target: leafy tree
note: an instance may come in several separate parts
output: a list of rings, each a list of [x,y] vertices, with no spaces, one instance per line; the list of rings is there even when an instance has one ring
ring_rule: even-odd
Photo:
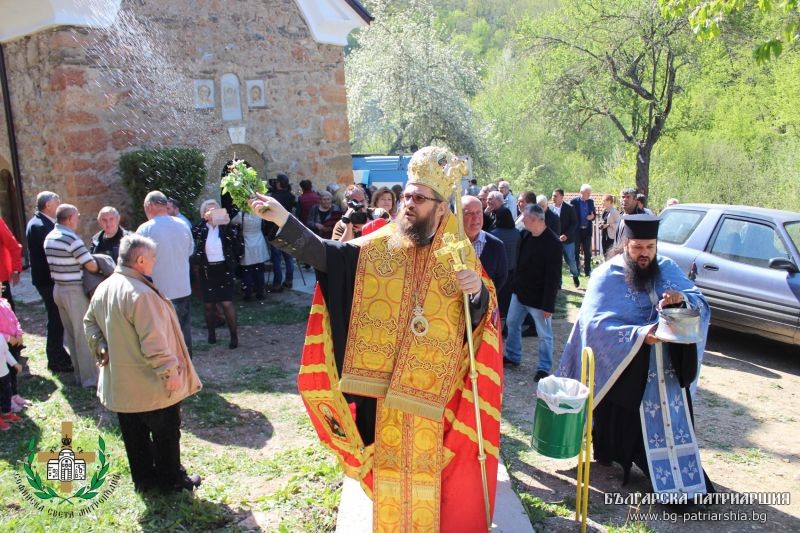
[[[506,50],[501,60],[496,63],[474,103],[488,129],[490,166],[494,171],[492,178],[510,181],[515,192],[532,191],[548,195],[556,186],[575,191],[584,182],[597,182],[602,176],[602,163],[610,154],[616,141],[613,125],[600,121],[587,124],[581,129],[557,127],[542,109],[541,102],[550,97],[543,82],[545,77],[543,66],[535,59]]]
[[[722,25],[726,18],[747,11],[757,11],[762,14],[780,13],[783,22],[780,33],[757,45],[752,53],[758,63],[762,63],[780,55],[786,46],[800,39],[800,0],[659,0],[664,17],[671,18],[687,16],[692,29],[700,40],[714,39],[720,35]]]
[[[715,40],[695,49],[696,73],[690,83],[685,84],[681,98],[677,100],[670,120],[672,133],[663,139],[654,150],[653,159],[658,162],[651,177],[651,197],[656,207],[662,206],[665,199],[673,195],[684,201],[742,204],[800,211],[800,108],[797,97],[800,92],[800,53],[786,52],[780,60],[758,65],[752,61],[749,45],[730,48],[729,38]]]
[[[636,149],[636,188],[647,194],[649,186],[650,165],[653,148],[664,133],[667,120],[673,108],[673,100],[677,92],[677,74],[686,63],[685,50],[689,35],[687,21],[680,19],[667,20],[662,17],[656,0],[566,0],[560,10],[541,20],[528,20],[520,26],[519,41],[534,54],[545,70],[547,99],[542,104],[546,107],[555,127],[580,129],[595,119],[610,121],[625,141]]]
[[[452,34],[453,44],[462,47],[467,54],[484,64],[484,74],[490,69],[492,64],[497,61],[511,38],[510,28],[514,28],[520,20],[526,16],[537,16],[541,13],[557,7],[558,0],[466,0],[431,0],[437,13],[436,17],[439,24]],[[404,0],[395,0],[392,4],[402,4]]]
[[[477,66],[457,47],[449,44],[449,36],[436,28],[435,19],[436,13],[428,0],[409,0],[403,9],[388,0],[380,0],[369,3],[376,20],[357,35],[355,45],[346,58],[346,73],[348,97],[348,113],[354,151],[395,153],[408,152],[414,148],[441,142],[458,153],[471,155],[476,163],[481,164],[484,156],[470,99],[480,88]]]
[[[621,187],[630,186],[637,167],[638,144],[626,140],[610,117],[577,112],[581,95],[562,96],[560,81],[586,78],[580,90],[613,112],[628,131],[646,131],[646,121],[649,103],[615,81],[606,62],[590,62],[575,48],[543,42],[543,37],[559,37],[571,44],[578,44],[604,59],[609,41],[615,59],[617,48],[631,57],[651,24],[640,12],[652,3],[592,0],[585,9],[604,8],[597,16],[606,18],[599,24],[590,16],[573,17],[576,0],[428,0],[433,9],[427,12],[436,36],[475,66],[481,85],[464,99],[472,115],[472,133],[489,147],[480,151],[487,164],[474,173],[479,180],[508,179],[516,192],[527,190],[548,194],[557,185],[574,192],[582,182],[591,182],[597,192],[618,192]],[[762,14],[754,0],[745,0],[742,9],[724,16],[721,36],[697,47],[685,16],[679,17],[687,28],[669,42],[677,68],[671,111],[651,154],[648,186],[649,206],[658,210],[670,196],[682,201],[745,204],[800,211],[800,46],[784,46],[780,61],[753,62],[751,43],[770,40],[795,13],[783,13],[778,0],[771,1],[772,11]],[[386,135],[369,137],[364,130],[352,130],[361,150],[385,152],[395,139],[395,131],[382,125],[383,115],[379,112],[369,126]],[[414,0],[382,2],[392,16],[423,5]],[[639,62],[640,79],[654,76],[649,54]],[[628,67],[620,66],[619,76],[627,80]],[[353,53],[360,44],[353,38]],[[405,76],[413,70],[400,68]],[[384,76],[370,69],[369,75]],[[621,17],[626,23],[611,23]]]

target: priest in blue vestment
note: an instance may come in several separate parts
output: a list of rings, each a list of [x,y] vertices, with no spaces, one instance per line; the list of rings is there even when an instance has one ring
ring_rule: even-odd
[[[620,253],[596,269],[591,278],[577,322],[564,349],[557,375],[579,379],[581,372],[581,352],[584,347],[591,347],[595,355],[595,384],[593,438],[595,460],[605,464],[618,462],[624,469],[623,484],[627,483],[632,463],[637,464],[650,478],[655,493],[686,494],[690,500],[693,495],[713,492],[714,488],[703,469],[694,429],[690,387],[698,374],[710,317],[709,306],[701,293],[670,258],[657,256],[658,218],[650,215],[627,216]],[[660,307],[685,307],[699,311],[702,342],[690,344],[669,342],[656,336]]]

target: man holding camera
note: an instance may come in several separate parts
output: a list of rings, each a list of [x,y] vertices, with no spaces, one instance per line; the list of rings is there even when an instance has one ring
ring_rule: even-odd
[[[345,242],[361,236],[361,231],[363,227],[368,221],[372,220],[372,210],[367,208],[366,196],[362,187],[352,183],[345,192],[345,200],[348,209],[334,228],[332,239]]]

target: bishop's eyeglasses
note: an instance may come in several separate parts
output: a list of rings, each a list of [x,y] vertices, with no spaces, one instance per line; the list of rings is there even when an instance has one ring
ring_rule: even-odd
[[[402,200],[406,203],[410,200],[412,200],[414,204],[418,205],[422,204],[427,201],[442,202],[436,198],[428,197],[418,193],[404,193],[400,195]]]

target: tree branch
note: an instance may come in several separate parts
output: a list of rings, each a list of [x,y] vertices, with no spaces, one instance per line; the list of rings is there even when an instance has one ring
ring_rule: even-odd
[[[642,98],[649,101],[654,99],[653,94],[648,91],[634,78],[637,83],[632,83],[619,76],[616,63],[610,55],[606,54],[606,62],[610,69],[612,75],[612,79],[621,85],[633,91]]]
[[[626,142],[634,142],[633,136],[628,133],[624,126],[621,122],[616,116],[613,112],[604,110],[597,108],[586,108],[587,111],[590,111],[597,115],[607,116],[617,128],[620,132]]]
[[[667,100],[663,111],[656,115],[653,125],[647,137],[647,142],[652,145],[657,141],[663,131],[667,118],[671,111],[674,92],[675,76],[676,72],[673,63],[673,58],[672,51],[668,50],[666,69],[667,79],[666,96]]]
[[[626,74],[630,78],[635,81],[639,84],[642,84],[637,74],[638,66],[641,60],[644,56],[644,52],[642,52],[632,61],[630,66]]]
[[[598,61],[602,62],[602,58],[597,55],[589,50],[569,42],[557,37],[548,36],[546,37],[538,37],[539,40],[543,42],[544,45],[551,44],[555,44],[565,46],[579,51],[593,58]]]

